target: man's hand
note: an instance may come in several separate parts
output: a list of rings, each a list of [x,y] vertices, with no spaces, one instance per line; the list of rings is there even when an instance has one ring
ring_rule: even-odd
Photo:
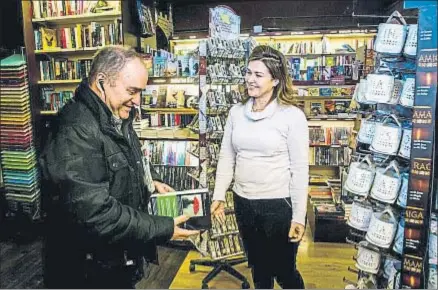
[[[190,236],[200,234],[200,231],[196,230],[188,230],[178,227],[179,224],[186,222],[189,218],[188,216],[183,215],[175,218],[174,219],[174,233],[171,239],[172,240],[184,240],[189,238]]]
[[[300,242],[303,237],[305,229],[303,225],[299,223],[293,222],[291,222],[291,225],[288,237],[289,235],[290,242]]]
[[[158,193],[163,193],[172,192],[176,191],[173,188],[168,185],[167,184],[156,181],[153,181],[155,188]]]
[[[225,223],[225,209],[224,211],[225,206],[225,202],[223,201],[214,200],[212,204],[210,209],[211,213],[221,224]]]

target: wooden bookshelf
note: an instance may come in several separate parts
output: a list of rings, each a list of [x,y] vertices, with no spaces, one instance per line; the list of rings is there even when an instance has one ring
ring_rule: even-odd
[[[339,86],[348,85],[355,85],[359,82],[355,80],[345,80],[344,82],[340,82],[327,80],[320,80],[322,81],[313,80],[307,81],[293,80],[293,84],[296,86],[330,86],[341,85]]]
[[[66,53],[85,52],[85,53],[92,52],[96,52],[101,47],[85,47],[83,48],[63,48],[48,50],[35,50],[34,53],[37,54],[61,54]]]
[[[36,50],[36,36],[34,32],[43,27],[58,30],[64,28],[73,27],[77,25],[85,26],[94,22],[106,26],[118,22],[122,23],[120,34],[120,42],[125,43],[127,38],[132,39],[137,39],[129,31],[132,11],[129,1],[125,1],[117,0],[120,4],[118,9],[96,13],[92,13],[51,17],[41,18],[33,18],[33,9],[32,5],[35,1],[21,0],[23,25],[23,32],[28,71],[29,73],[29,85],[31,92],[31,106],[33,118],[33,126],[36,138],[35,144],[38,150],[45,141],[50,126],[51,119],[45,116],[57,116],[57,111],[44,110],[41,100],[41,90],[43,87],[52,88],[55,93],[63,91],[69,91],[74,92],[75,88],[81,81],[81,79],[63,80],[42,80],[40,66],[40,61],[48,60],[48,57],[55,58],[64,58],[73,61],[84,59],[92,59],[94,54],[100,47],[69,48],[75,44],[62,48]],[[116,0],[112,0],[110,4],[115,4]],[[54,46],[61,46],[58,43]]]
[[[354,117],[339,117],[335,116],[325,117],[320,117],[314,116],[316,117],[310,116],[308,116],[307,119],[309,121],[354,121],[357,119]]]
[[[38,84],[41,85],[48,85],[65,84],[78,84],[83,80],[79,79],[76,79],[72,80],[52,80],[38,81]]]
[[[198,83],[197,78],[189,77],[154,77],[150,76],[148,80],[148,84],[151,85],[198,85]]]
[[[85,14],[62,16],[52,17],[33,19],[32,20],[33,23],[37,23],[46,24],[46,23],[63,25],[68,24],[72,24],[83,23],[93,21],[106,21],[115,19],[122,16],[122,13],[119,11],[108,11],[110,12],[94,13]]]
[[[146,111],[147,112],[162,113],[166,113],[185,114],[197,114],[198,112],[198,110],[193,108],[149,108],[142,106],[142,110]]]
[[[199,139],[199,135],[186,128],[182,129],[168,128],[150,128],[140,131],[138,135],[140,139],[155,140],[177,140],[198,141]]]
[[[316,53],[298,54],[285,54],[285,57],[311,57],[328,56],[355,56],[356,54],[356,52],[340,52],[338,53],[335,52],[331,53]]]

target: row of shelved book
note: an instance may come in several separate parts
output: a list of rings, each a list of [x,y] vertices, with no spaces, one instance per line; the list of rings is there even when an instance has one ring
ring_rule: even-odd
[[[142,93],[142,106],[145,108],[190,108],[199,94],[199,87],[195,85],[148,85]]]
[[[39,61],[40,69],[40,77],[41,81],[52,80],[74,80],[83,78],[88,77],[91,66],[92,59],[70,60],[63,58],[53,58],[47,61]]]
[[[293,88],[294,95],[299,96],[313,96],[318,97],[316,96],[327,97],[334,97],[351,96],[354,94],[355,86],[335,86],[313,87],[303,87],[297,86]]]
[[[329,127],[313,126],[309,126],[309,139],[310,145],[348,145],[350,136],[352,132],[352,127]]]
[[[350,160],[351,152],[350,148],[346,147],[309,147],[309,165],[314,166],[344,166],[348,165]]]
[[[181,166],[153,165],[154,170],[158,173],[162,181],[178,191],[183,190],[193,189],[199,187],[199,182],[194,178],[193,178],[191,173],[195,167]]]
[[[149,127],[153,128],[154,127],[177,127],[184,128],[188,125],[193,121],[194,115],[189,114],[167,113],[149,113],[142,117],[142,118],[147,120]]]
[[[320,100],[312,100],[312,97],[309,97],[310,104],[304,107],[304,111],[306,115],[311,116],[318,116],[325,115],[329,116],[334,115],[345,115],[351,112],[350,108],[351,100],[342,99]]]
[[[358,80],[360,75],[360,66],[358,60],[357,62],[353,56],[344,56],[328,57],[324,56],[310,59],[305,58],[293,57],[289,59],[290,67],[290,74],[294,80],[329,80],[335,77],[342,76],[346,79]]]
[[[42,110],[53,111],[59,111],[72,97],[73,99],[74,92],[72,91],[63,91],[55,92],[54,88],[50,86],[42,86],[40,90],[41,98],[41,106]]]
[[[333,43],[330,39],[330,35],[326,35],[316,40],[297,40],[293,41],[289,40],[275,40],[275,43],[267,43],[286,55],[307,55],[314,54],[312,55],[321,54],[353,54],[361,47],[366,46],[370,49],[372,49],[374,45],[374,39],[370,35],[363,37],[364,38],[359,37],[355,39],[344,39],[340,44],[338,40],[337,43]],[[261,39],[260,42],[264,42]]]
[[[175,55],[166,51],[162,50],[150,50],[152,51],[144,54],[143,53],[143,57],[147,66],[149,69],[149,75],[155,77],[197,77],[199,70],[199,58],[196,54],[192,53],[183,54],[179,55]]]
[[[104,24],[93,22],[87,25],[76,24],[74,27],[66,27],[55,29],[45,27],[41,27],[37,30],[34,30],[35,45],[37,50],[51,51],[59,49],[70,49],[95,48],[107,45],[116,45],[124,43],[122,34],[123,32],[121,20],[115,20],[114,23],[104,25]]]
[[[195,152],[198,154],[197,150],[198,146],[198,142],[184,141],[151,141],[147,144],[148,146],[149,158],[152,164],[159,165],[184,166],[199,166],[199,159],[190,152]]]
[[[33,18],[40,19],[40,18],[55,17],[74,15],[78,15],[101,12],[106,11],[120,11],[120,1],[100,1],[78,0],[48,0],[44,1],[36,0],[32,0],[32,10]],[[103,2],[101,3],[105,5],[98,5],[98,2]]]

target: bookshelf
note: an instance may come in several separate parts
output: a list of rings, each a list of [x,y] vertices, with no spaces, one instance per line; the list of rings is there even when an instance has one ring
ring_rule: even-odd
[[[35,50],[34,52],[36,55],[41,54],[61,54],[72,53],[76,53],[85,52],[83,53],[91,52],[95,52],[100,48],[98,47],[87,47],[83,48],[63,48],[47,50]]]
[[[69,90],[73,90],[76,85],[80,83],[82,78],[71,78],[61,79],[57,76],[52,76],[48,79],[42,77],[41,61],[64,59],[71,61],[91,60],[95,52],[100,48],[108,44],[124,44],[124,34],[122,29],[117,32],[116,28],[122,28],[122,6],[124,1],[110,1],[108,11],[92,13],[92,2],[76,2],[73,6],[72,2],[64,1],[22,1],[24,30],[26,51],[31,78],[30,82],[35,92],[39,91],[41,86],[52,85],[54,92]],[[93,46],[91,42],[96,42],[100,36],[99,46]],[[43,39],[47,36],[54,37],[51,41]],[[87,30],[93,26],[93,31]],[[40,96],[39,92],[33,95]],[[84,70],[83,76],[87,75]],[[49,32],[55,34],[45,34]]]
[[[119,18],[123,15],[120,11],[115,11],[96,13],[89,13],[78,15],[72,15],[60,16],[40,18],[33,18],[32,21],[34,23],[49,24],[53,25],[54,24],[61,25],[70,24],[83,23],[93,21],[110,21],[115,18]],[[118,2],[117,0],[112,2]]]
[[[52,80],[38,81],[37,83],[40,85],[59,84],[78,84],[83,80],[79,79],[72,79],[70,80]]]
[[[73,95],[74,91],[83,78],[87,76],[93,56],[101,47],[110,44],[119,44],[132,43],[132,39],[137,38],[130,32],[131,20],[131,11],[128,1],[113,0],[107,2],[109,7],[96,12],[93,1],[32,1],[22,0],[23,26],[24,42],[29,74],[29,86],[32,97],[31,104],[36,140],[36,147],[40,148],[45,139],[46,129],[50,127],[52,117],[57,115],[58,110],[68,98]],[[54,36],[51,42],[43,39],[43,33],[51,32]],[[74,74],[72,73],[81,66],[81,73]],[[75,70],[69,71],[74,63],[76,63]],[[57,103],[56,107],[46,102]],[[45,67],[41,68],[43,61],[46,61]],[[51,75],[48,70],[52,70]],[[59,76],[59,71],[63,72]]]

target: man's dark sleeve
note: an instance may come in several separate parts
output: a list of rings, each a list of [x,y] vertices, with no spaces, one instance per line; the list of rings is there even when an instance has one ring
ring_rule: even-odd
[[[160,175],[158,174],[150,162],[149,166],[151,174],[152,180],[155,181],[163,182]]]
[[[106,169],[105,157],[101,151],[101,145],[86,126],[77,125],[64,128],[49,145],[42,157],[42,161],[45,165],[46,178],[50,178],[53,182],[59,186],[61,206],[63,211],[67,213],[71,221],[84,228],[91,235],[109,243],[145,244],[153,239],[170,239],[173,234],[174,226],[173,218],[160,216],[153,216],[121,203],[109,194],[109,184]]]

